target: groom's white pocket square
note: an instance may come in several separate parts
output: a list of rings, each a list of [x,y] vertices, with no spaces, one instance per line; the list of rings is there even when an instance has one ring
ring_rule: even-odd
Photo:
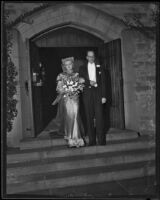
[[[100,66],[101,65],[97,65],[95,66],[99,68]]]

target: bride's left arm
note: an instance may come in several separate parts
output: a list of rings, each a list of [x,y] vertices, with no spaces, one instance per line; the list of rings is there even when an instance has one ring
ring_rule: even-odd
[[[56,90],[59,94],[63,94],[64,93],[64,89],[61,81],[58,81],[57,84]]]
[[[56,90],[59,94],[63,94],[64,92],[63,83],[62,78],[63,80],[63,75],[61,74],[59,74],[57,78],[57,85]]]

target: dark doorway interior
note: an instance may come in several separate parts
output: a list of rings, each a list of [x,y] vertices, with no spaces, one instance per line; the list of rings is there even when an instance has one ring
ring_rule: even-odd
[[[122,70],[121,49],[121,43],[120,39],[115,40],[107,43],[97,45],[91,42],[90,45],[76,45],[78,40],[75,41],[73,36],[72,40],[73,42],[72,46],[65,46],[62,39],[58,47],[37,46],[35,42],[30,41],[30,55],[32,79],[32,97],[33,103],[34,125],[34,135],[36,138],[39,133],[46,128],[48,129],[47,126],[56,116],[57,112],[57,105],[52,107],[52,103],[57,96],[56,89],[56,78],[59,73],[62,72],[61,63],[61,59],[67,57],[73,56],[75,59],[75,71],[78,71],[79,67],[82,65],[85,60],[87,50],[94,50],[100,62],[100,64],[104,64],[107,79],[106,83],[107,89],[107,102],[104,106],[104,113],[106,129],[107,131],[109,127],[116,128],[125,129],[124,116],[123,84]],[[80,113],[85,123],[85,117],[83,108],[81,100],[81,105]],[[43,68],[45,72],[45,79],[42,78],[41,72]],[[37,74],[39,78],[37,78],[35,82],[34,74]],[[43,80],[43,84],[39,85],[41,77]],[[59,41],[58,39],[55,41]],[[67,39],[64,41],[68,41]]]
[[[46,48],[39,48],[39,58],[42,65],[45,69],[45,73],[46,73],[44,84],[42,87],[42,96],[41,94],[42,102],[42,109],[43,127],[45,128],[52,119],[56,117],[57,111],[57,105],[53,106],[51,105],[57,94],[56,91],[56,78],[59,73],[62,72],[61,63],[61,59],[67,57],[73,56],[75,58],[76,70],[77,72],[79,67],[82,64],[85,59],[87,50],[93,49],[97,54],[98,52],[98,48],[96,47],[52,47]],[[83,111],[82,114],[83,116]]]

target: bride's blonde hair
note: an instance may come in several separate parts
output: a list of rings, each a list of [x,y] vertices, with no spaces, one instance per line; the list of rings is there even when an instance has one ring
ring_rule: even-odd
[[[65,73],[67,71],[65,66],[65,62],[70,61],[71,61],[73,66],[74,62],[74,57],[69,57],[61,59],[62,63],[62,69]]]

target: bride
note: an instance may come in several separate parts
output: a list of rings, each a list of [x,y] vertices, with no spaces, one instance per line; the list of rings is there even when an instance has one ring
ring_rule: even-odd
[[[72,57],[68,57],[70,58],[66,58],[62,59],[62,66],[63,72],[58,75],[57,78],[57,87],[56,89],[59,95],[58,95],[56,99],[53,103],[53,106],[58,101],[61,105],[63,113],[61,112],[63,118],[64,119],[60,121],[63,123],[64,136],[64,140],[65,138],[69,147],[80,147],[85,145],[84,136],[84,130],[81,119],[79,113],[79,92],[83,90],[83,87],[84,79],[79,77],[79,74],[73,72],[74,62],[74,58]],[[76,87],[71,87],[74,86]],[[69,88],[68,90],[66,89]]]

